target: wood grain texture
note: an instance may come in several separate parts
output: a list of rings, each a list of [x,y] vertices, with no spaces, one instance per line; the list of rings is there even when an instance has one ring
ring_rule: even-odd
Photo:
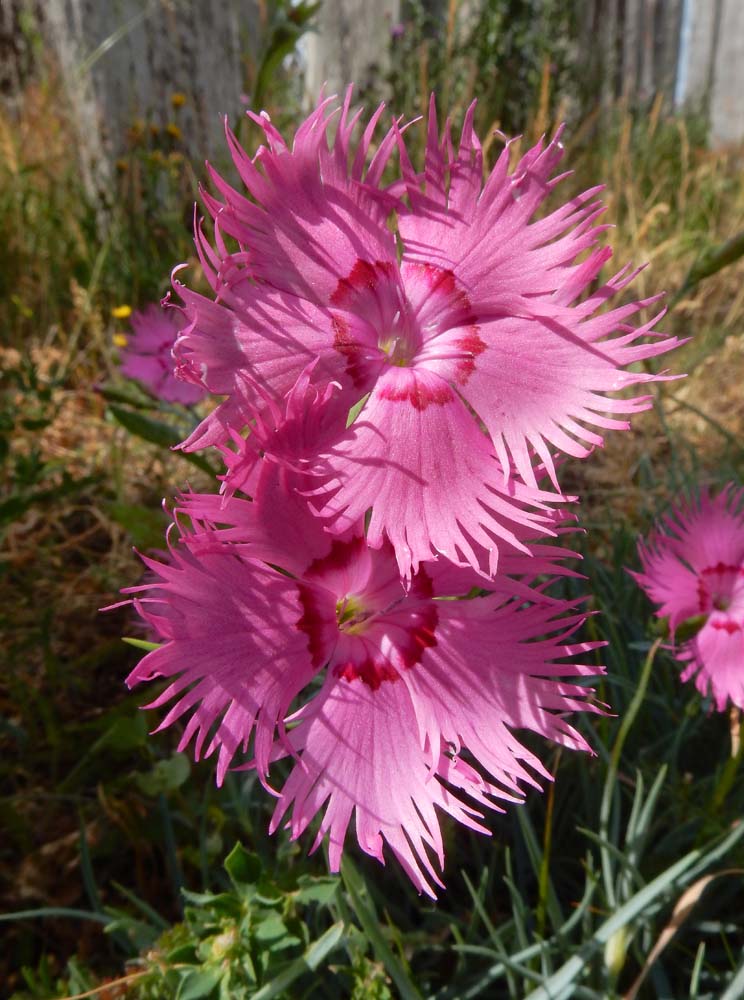
[[[723,145],[741,141],[744,137],[744,2],[740,0],[724,0],[721,11],[710,99],[710,113],[711,137],[714,144]]]
[[[40,28],[48,52],[60,69],[62,82],[75,110],[76,133],[86,183],[96,189],[106,185],[113,161],[125,151],[129,127],[138,120],[161,129],[171,123],[180,129],[179,147],[196,161],[224,156],[223,115],[234,121],[243,109],[240,100],[244,76],[243,60],[255,45],[258,12],[255,0],[43,0]],[[24,0],[0,0],[3,28],[13,7]],[[187,102],[177,110],[172,104],[173,93],[183,94]]]
[[[357,94],[363,97],[368,91],[385,94],[385,80],[390,68],[390,41],[392,28],[400,21],[400,0],[382,0],[372,3],[367,0],[324,0],[317,23],[317,30],[308,35],[304,46],[307,60],[306,79],[307,103],[314,104],[321,87],[325,83],[327,93],[342,93],[348,83],[354,82]]]

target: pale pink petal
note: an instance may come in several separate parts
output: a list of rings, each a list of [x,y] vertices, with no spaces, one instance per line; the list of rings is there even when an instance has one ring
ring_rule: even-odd
[[[585,620],[583,615],[560,617],[571,606],[537,605],[521,608],[518,602],[488,597],[465,601],[437,602],[438,618],[436,630],[437,644],[427,650],[420,669],[407,670],[403,676],[416,706],[422,744],[437,748],[440,742],[453,747],[455,754],[465,747],[497,786],[510,795],[522,795],[521,783],[537,784],[535,776],[550,777],[538,758],[521,744],[512,731],[526,728],[573,749],[590,750],[584,739],[562,716],[567,712],[599,710],[589,700],[593,689],[559,679],[589,677],[605,672],[601,666],[560,660],[594,649],[602,643],[566,644],[565,639]]]
[[[461,393],[486,425],[502,462],[512,462],[524,480],[535,485],[533,454],[538,455],[556,482],[552,453],[554,449],[581,459],[604,440],[591,427],[622,429],[629,427],[627,420],[610,417],[606,413],[631,414],[651,406],[650,397],[608,399],[604,394],[648,378],[646,374],[629,375],[621,369],[628,362],[621,354],[626,348],[611,340],[593,344],[584,342],[584,330],[565,332],[557,321],[550,324],[525,318],[510,318],[479,325],[478,336],[482,345]],[[649,354],[659,346],[651,345]]]
[[[347,388],[346,411],[360,397],[346,373],[347,360],[334,341],[333,320],[330,313],[293,296],[279,296],[271,290],[253,288],[242,298],[234,292],[224,292],[220,302],[214,302],[176,283],[189,319],[176,341],[174,353],[179,364],[200,373],[202,383],[211,393],[228,395],[230,419],[218,423],[211,414],[183,445],[188,451],[214,444],[223,444],[231,439],[225,423],[241,431],[256,410],[263,410],[268,396],[279,404],[308,369],[312,369],[312,380],[323,389],[331,382]],[[258,385],[262,387],[262,393],[255,392]]]
[[[429,846],[438,856],[440,869],[444,859],[440,831],[433,805],[444,806],[442,786],[433,778],[419,743],[415,712],[406,687],[400,683],[384,683],[374,690],[360,679],[349,682],[329,677],[325,687],[306,711],[297,729],[291,731],[291,742],[301,757],[283,787],[272,822],[272,830],[276,828],[287,810],[291,810],[290,826],[293,838],[299,837],[320,810],[326,808],[315,844],[316,848],[328,833],[330,869],[338,872],[348,826],[354,814],[356,838],[362,850],[384,863],[383,846],[386,842],[418,890],[434,897],[432,884],[441,885],[427,852]]]
[[[489,576],[496,571],[499,538],[525,551],[512,528],[518,524],[534,534],[551,534],[550,517],[525,510],[523,504],[545,509],[545,501],[561,498],[512,483],[505,488],[503,470],[494,457],[490,443],[455,392],[441,378],[423,370],[393,367],[380,379],[347,438],[325,458],[335,476],[323,493],[329,495],[321,510],[339,530],[363,517],[369,508],[373,508],[367,534],[369,544],[378,548],[386,536],[393,544],[402,574],[408,578],[421,561],[444,555],[452,562],[480,566],[474,544],[490,554]]]
[[[742,607],[736,620],[730,615],[719,612],[713,614],[694,638],[686,646],[678,658],[683,662],[688,661],[688,665],[682,674],[682,680],[695,679],[695,686],[703,696],[711,695],[718,711],[723,711],[729,702],[744,710],[744,624],[741,613]]]
[[[433,102],[430,107],[424,184],[401,155],[411,209],[399,214],[399,230],[404,246],[401,270],[408,297],[424,333],[424,345],[415,362],[453,382],[487,427],[505,469],[513,463],[525,483],[536,484],[532,468],[536,455],[556,482],[552,450],[582,458],[603,441],[594,428],[627,428],[628,422],[608,415],[633,413],[650,406],[650,397],[606,398],[606,393],[665,376],[626,371],[630,364],[662,354],[677,345],[677,338],[660,338],[652,329],[659,316],[635,329],[626,320],[653,299],[597,314],[597,310],[626,286],[633,274],[624,269],[599,290],[584,296],[610,254],[595,244],[606,227],[593,225],[602,207],[594,198],[601,188],[592,188],[540,219],[533,216],[561,178],[552,176],[564,152],[558,133],[547,146],[541,141],[509,172],[510,151],[508,145],[484,184],[480,147],[472,128],[472,108],[466,117],[458,153],[452,152],[448,124],[440,139]],[[421,274],[440,275],[435,293],[426,295]]]

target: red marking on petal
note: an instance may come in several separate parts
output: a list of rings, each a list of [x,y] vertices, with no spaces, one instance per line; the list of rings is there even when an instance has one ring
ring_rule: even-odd
[[[337,286],[330,299],[331,304],[341,307],[346,307],[360,292],[374,290],[382,275],[389,279],[394,274],[394,266],[391,262],[377,261],[373,263],[359,259],[355,263],[348,277],[340,279]]]
[[[697,586],[698,608],[700,613],[707,612],[710,608],[710,596],[703,580],[698,577]]]
[[[412,634],[412,641],[415,654],[411,661],[404,664],[408,669],[419,662],[425,649],[433,647],[437,645],[437,641],[435,631],[435,623],[430,626],[423,624]]]
[[[334,347],[340,354],[346,358],[346,370],[355,387],[360,387],[364,384],[365,380],[362,352],[362,347],[351,335],[349,322],[342,316],[332,313],[332,326],[334,337]]]
[[[710,574],[717,574],[722,575],[725,573],[730,573],[737,574],[741,572],[740,567],[736,565],[726,564],[720,561],[717,565],[705,568],[701,571],[703,575]]]
[[[432,603],[419,608],[413,613],[408,634],[408,641],[405,646],[397,645],[397,651],[405,669],[410,669],[421,661],[424,651],[437,645],[436,630],[438,622],[438,615],[436,606]]]
[[[431,599],[434,584],[422,569],[414,578],[407,596],[395,610],[382,616],[377,626],[373,624],[365,636],[366,644],[360,646],[360,660],[349,657],[333,666],[333,675],[346,681],[360,680],[374,691],[384,682],[401,680],[400,669],[410,669],[420,663],[425,650],[437,645],[436,630],[438,622],[437,606]],[[376,636],[389,638],[388,624],[395,624],[395,636],[403,635],[404,639],[396,638],[393,651],[388,655],[377,649],[370,655],[369,644],[375,641]]]
[[[331,612],[332,602],[326,595],[321,594],[317,588],[300,584],[298,588],[299,597],[303,612],[302,616],[296,623],[296,627],[306,634],[308,649],[313,667],[318,668],[324,665],[328,658],[331,648],[329,644],[329,625],[334,631],[330,634],[335,634],[335,614]]]
[[[416,410],[423,411],[431,404],[445,405],[452,401],[454,396],[447,384],[438,380],[440,384],[432,385],[426,385],[413,377],[405,386],[399,386],[388,384],[384,385],[379,389],[380,397],[389,401],[398,402],[408,401]]]
[[[467,333],[455,341],[455,347],[463,352],[466,356],[458,364],[458,370],[456,376],[456,380],[459,385],[464,385],[475,370],[475,358],[485,351],[486,346],[479,334],[479,327],[475,323],[469,327]]]
[[[358,559],[366,546],[365,537],[359,536],[346,541],[338,539],[334,539],[329,553],[325,556],[315,559],[304,573],[304,577],[318,579],[329,573],[345,569]],[[340,593],[335,597],[342,597]]]
[[[472,314],[472,306],[468,295],[459,284],[452,270],[441,268],[431,264],[420,265],[419,271],[424,277],[432,294],[442,297],[447,300],[446,305],[448,309],[460,314],[458,320],[459,325],[464,325],[475,322],[475,318]]]
[[[714,621],[710,622],[711,627],[717,630],[724,631],[730,635],[731,635],[742,630],[742,626],[731,619],[727,619],[722,621]]]
[[[333,671],[333,675],[348,682],[355,680],[360,680],[364,683],[373,691],[378,690],[381,684],[386,681],[396,682],[402,678],[396,669],[384,658],[377,659],[368,658],[359,663],[354,662],[350,660],[336,665]]]
[[[337,314],[332,314],[332,327],[334,335],[334,346],[343,353],[345,349],[356,345],[351,337],[349,324],[346,319]]]
[[[423,273],[432,290],[436,290],[440,291],[444,294],[451,294],[457,290],[456,280],[451,269],[443,269],[431,264],[424,264],[422,268]]]

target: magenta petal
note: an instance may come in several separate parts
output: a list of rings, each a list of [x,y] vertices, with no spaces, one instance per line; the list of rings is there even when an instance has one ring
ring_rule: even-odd
[[[441,835],[434,805],[445,806],[444,788],[433,777],[419,743],[415,712],[407,688],[401,683],[386,683],[374,690],[360,680],[330,680],[310,705],[290,738],[300,757],[283,788],[271,825],[275,829],[286,812],[291,811],[290,825],[293,838],[300,837],[317,812],[326,807],[315,846],[328,834],[330,870],[338,871],[346,833],[354,813],[356,837],[362,850],[384,863],[383,845],[387,843],[418,890],[434,897],[433,884],[442,885],[427,851],[431,848],[441,867],[444,861]]]
[[[744,492],[730,484],[714,498],[705,490],[696,498],[682,502],[657,524],[647,540],[639,540],[642,573],[631,573],[658,608],[656,615],[669,618],[672,633],[688,619],[701,619],[697,634],[678,651],[678,659],[687,665],[682,675],[683,681],[695,677],[696,688],[704,694],[712,693],[718,710],[723,710],[728,700],[744,709],[744,683],[742,672],[744,656]]]
[[[182,381],[182,373],[175,364],[173,352],[175,342],[183,325],[180,310],[173,308],[165,310],[158,305],[152,304],[142,311],[133,313],[131,317],[132,333],[122,354],[121,374],[139,381],[157,397],[165,401],[191,405],[202,399],[206,393],[203,387],[190,381]]]
[[[147,610],[158,607],[163,620],[168,620],[169,641],[143,658],[128,677],[129,686],[158,677],[172,678],[172,682],[150,707],[175,701],[159,728],[166,727],[185,714],[189,719],[178,749],[184,749],[195,736],[194,756],[209,755],[218,750],[217,780],[220,784],[236,752],[246,749],[255,728],[255,753],[261,775],[265,774],[276,727],[281,723],[294,697],[314,676],[306,635],[298,626],[303,610],[296,584],[291,579],[223,548],[197,557],[185,551],[172,553],[170,564],[145,560],[157,579],[147,587],[154,597]]]
[[[198,531],[185,539],[194,552],[208,552],[214,547],[230,543],[236,550],[248,558],[271,563],[296,576],[302,576],[309,566],[329,554],[335,538],[325,531],[321,522],[306,500],[296,488],[297,475],[269,462],[262,468],[254,501],[209,494],[183,494],[176,510],[197,522]]]

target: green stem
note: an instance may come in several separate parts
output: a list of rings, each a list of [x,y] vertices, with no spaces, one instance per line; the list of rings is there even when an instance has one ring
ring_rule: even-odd
[[[723,804],[734,782],[741,762],[744,755],[744,742],[739,741],[738,748],[734,746],[733,733],[732,736],[732,753],[725,765],[713,793],[707,815],[716,815]],[[739,709],[733,709],[732,714],[732,725],[735,720],[738,726]],[[734,717],[734,711],[736,715],[736,721]]]
[[[599,834],[602,840],[609,841],[609,822],[621,756],[625,741],[643,702],[655,657],[662,640],[661,636],[652,644],[643,666],[636,691],[622,719],[610,756],[607,775],[603,792],[600,811]],[[616,904],[611,853],[605,848],[601,848],[601,857],[604,885],[608,901],[612,908]]]

